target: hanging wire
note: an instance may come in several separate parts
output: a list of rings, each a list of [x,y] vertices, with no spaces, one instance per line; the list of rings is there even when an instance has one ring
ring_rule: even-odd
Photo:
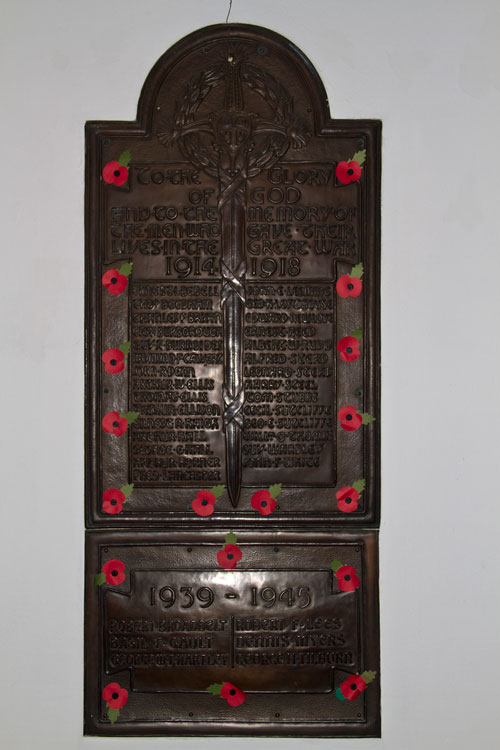
[[[228,23],[229,16],[231,12],[232,6],[232,0],[229,0],[229,8],[227,14],[225,23]]]

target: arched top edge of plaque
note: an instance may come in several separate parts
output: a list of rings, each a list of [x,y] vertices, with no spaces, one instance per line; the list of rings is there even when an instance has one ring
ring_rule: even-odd
[[[105,128],[110,134],[117,125],[120,131],[141,134],[148,134],[160,129],[167,103],[172,105],[172,98],[178,100],[182,93],[176,89],[176,82],[185,82],[219,63],[227,63],[232,56],[237,64],[243,60],[247,66],[271,75],[289,98],[296,117],[302,119],[301,126],[307,125],[318,134],[338,134],[351,131],[357,127],[378,126],[379,121],[375,119],[336,119],[331,117],[328,97],[322,80],[310,59],[291,41],[273,30],[255,25],[234,23],[213,25],[201,28],[187,35],[164,52],[147,75],[140,94],[135,122],[90,121],[86,124],[91,128]],[[262,96],[258,81],[254,79],[249,85]],[[307,101],[302,108],[295,86]]]
[[[310,99],[309,106],[318,129],[328,125],[331,121],[327,94],[321,78],[310,60],[295,44],[285,37],[269,29],[255,25],[233,23],[235,24],[217,24],[199,29],[189,34],[177,42],[160,57],[147,76],[140,95],[136,120],[150,130],[162,87],[172,73],[181,66],[186,75],[186,66],[191,65],[189,57],[200,55],[203,69],[218,62],[228,62],[229,58],[234,57],[230,64],[243,60],[264,70],[270,65],[276,68],[276,58],[281,59],[288,70],[288,79],[295,78],[302,83]],[[193,75],[197,72],[193,65]]]

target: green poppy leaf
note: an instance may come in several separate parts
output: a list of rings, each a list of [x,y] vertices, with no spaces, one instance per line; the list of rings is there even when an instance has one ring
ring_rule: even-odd
[[[357,278],[361,278],[363,274],[364,270],[363,267],[363,263],[357,263],[352,269],[349,275],[352,277]]]
[[[213,695],[220,695],[221,691],[222,688],[224,683],[213,683],[207,687],[206,690]]]
[[[221,484],[223,485],[216,485],[212,487],[211,486],[210,492],[215,495],[216,498],[219,498],[223,493],[225,489],[225,485]]]
[[[109,708],[108,711],[108,717],[109,721],[113,724],[115,723],[120,713],[120,709],[113,709]]]
[[[361,479],[356,481],[352,484],[353,489],[354,489],[359,493],[361,494],[364,490],[366,485],[366,481],[365,479]]]
[[[337,560],[332,560],[330,564],[330,568],[335,572],[341,567],[343,566],[343,563],[341,561]]]
[[[118,162],[120,166],[124,166],[128,168],[130,163],[131,156],[131,152],[129,149],[122,152],[119,157]]]
[[[362,166],[366,159],[366,148],[355,153],[353,157],[352,156],[352,161],[356,161],[360,166]]]
[[[124,413],[120,413],[120,416],[126,419],[129,425],[133,423],[137,420],[140,415],[140,413],[135,411],[131,411]]]
[[[282,483],[278,483],[270,486],[269,489],[270,494],[273,499],[276,499],[280,493],[282,488]]]
[[[128,263],[123,263],[118,270],[118,273],[125,276],[129,276],[131,274],[133,266],[133,262],[126,262]]]

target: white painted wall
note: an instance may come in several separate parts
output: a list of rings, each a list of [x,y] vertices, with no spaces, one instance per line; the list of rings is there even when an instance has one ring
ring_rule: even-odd
[[[383,197],[383,514],[381,556],[383,740],[334,740],[335,750],[470,750],[495,749],[499,662],[498,633],[499,547],[494,527],[498,521],[498,283],[500,13],[496,0],[234,0],[231,20],[267,26],[290,38],[310,57],[324,80],[334,117],[380,117],[384,122]],[[83,385],[83,126],[86,119],[133,119],[143,79],[163,51],[191,30],[225,20],[229,0],[43,0],[2,0],[3,149],[0,163],[2,196],[1,314],[3,358],[1,368],[2,559],[2,597],[10,611],[2,616],[0,745],[7,750],[92,750],[107,747],[226,750],[235,747],[233,739],[82,739]],[[241,748],[289,747],[290,740],[237,740]],[[294,748],[325,748],[328,740],[297,740]]]

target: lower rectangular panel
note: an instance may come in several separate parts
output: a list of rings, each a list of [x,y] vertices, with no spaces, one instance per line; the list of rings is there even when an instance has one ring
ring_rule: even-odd
[[[354,533],[232,532],[227,536],[217,532],[132,533],[87,532],[86,649],[86,685],[85,730],[91,735],[175,735],[380,736],[377,562],[377,532]]]

